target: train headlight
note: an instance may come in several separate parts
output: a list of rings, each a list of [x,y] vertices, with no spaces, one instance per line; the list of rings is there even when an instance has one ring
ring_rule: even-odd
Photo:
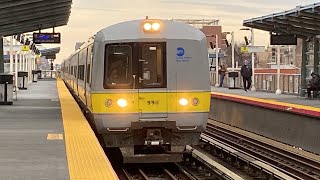
[[[143,26],[145,31],[150,31],[152,27],[151,23],[148,22],[143,25],[145,26]]]
[[[152,24],[152,28],[154,31],[158,31],[160,28],[160,23],[156,22]]]
[[[119,98],[117,102],[118,106],[119,106],[123,108],[127,106],[128,105],[127,100],[121,98],[120,100]]]
[[[182,98],[179,100],[179,104],[182,106],[184,106],[188,105],[188,100],[184,98]]]
[[[148,21],[143,22],[143,24],[142,24],[144,32],[159,32],[161,28],[161,23],[158,21],[146,20]]]

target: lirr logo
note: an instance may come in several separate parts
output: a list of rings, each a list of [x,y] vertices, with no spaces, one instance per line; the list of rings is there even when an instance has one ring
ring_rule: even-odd
[[[185,52],[184,48],[180,47],[178,47],[177,50],[177,55],[178,57],[182,57],[185,53]]]

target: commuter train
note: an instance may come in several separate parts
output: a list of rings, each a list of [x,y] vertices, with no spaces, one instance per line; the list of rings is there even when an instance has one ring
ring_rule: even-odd
[[[200,134],[206,128],[210,103],[210,91],[207,41],[205,35],[198,29],[189,25],[169,20],[146,19],[123,22],[110,26],[99,31],[71,55],[62,63],[62,77],[65,83],[88,116],[88,120],[97,134],[102,140],[103,146],[113,148],[120,148],[125,163],[144,162],[181,162],[186,145],[198,145]]]

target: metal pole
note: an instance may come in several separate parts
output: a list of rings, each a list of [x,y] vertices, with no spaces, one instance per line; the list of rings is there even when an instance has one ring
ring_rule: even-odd
[[[13,36],[10,36],[10,66],[9,73],[12,74],[13,72]]]
[[[19,71],[22,71],[22,67],[23,57],[22,52],[20,47],[20,49],[19,56],[20,54],[19,63]]]
[[[281,94],[280,85],[280,45],[278,45],[277,48],[277,87],[276,94],[279,95]]]
[[[255,84],[255,64],[254,57],[254,53],[252,53],[252,84],[251,91],[256,91]],[[251,45],[254,46],[254,35],[253,28],[251,28]]]
[[[26,52],[22,51],[22,59],[23,57],[22,62],[22,71],[25,71],[25,53]]]
[[[15,59],[15,87],[17,88],[15,88],[17,92],[18,90],[18,55],[16,52]]]
[[[4,36],[0,35],[0,73],[4,73],[4,64],[3,49],[3,37]]]
[[[231,41],[232,51],[232,71],[234,71],[235,63],[235,53],[234,50],[235,52],[235,48],[234,45],[235,47],[234,36],[234,32],[231,33],[232,37]]]
[[[31,68],[31,63],[30,65],[31,60],[30,51],[28,51],[27,56],[27,64],[28,78],[28,83],[31,83],[31,70],[30,72]]]
[[[218,36],[217,33],[215,37],[216,39],[216,82],[215,86],[218,87],[219,85],[219,80],[218,65],[218,59],[219,51],[218,40]]]

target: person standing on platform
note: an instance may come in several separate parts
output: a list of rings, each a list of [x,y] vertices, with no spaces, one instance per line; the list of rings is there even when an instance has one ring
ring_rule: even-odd
[[[308,99],[311,99],[311,91],[319,91],[320,89],[320,79],[319,75],[313,72],[311,74],[312,78],[307,85],[307,89]]]
[[[227,73],[227,70],[224,64],[220,65],[220,71],[219,69],[220,79],[220,83],[219,87],[222,87],[223,85],[224,78],[226,73]]]
[[[247,59],[246,61],[245,59],[244,64],[241,68],[241,74],[243,78],[243,86],[245,91],[248,91],[246,90],[250,89],[251,85],[252,70],[250,66],[249,67],[249,63]]]

